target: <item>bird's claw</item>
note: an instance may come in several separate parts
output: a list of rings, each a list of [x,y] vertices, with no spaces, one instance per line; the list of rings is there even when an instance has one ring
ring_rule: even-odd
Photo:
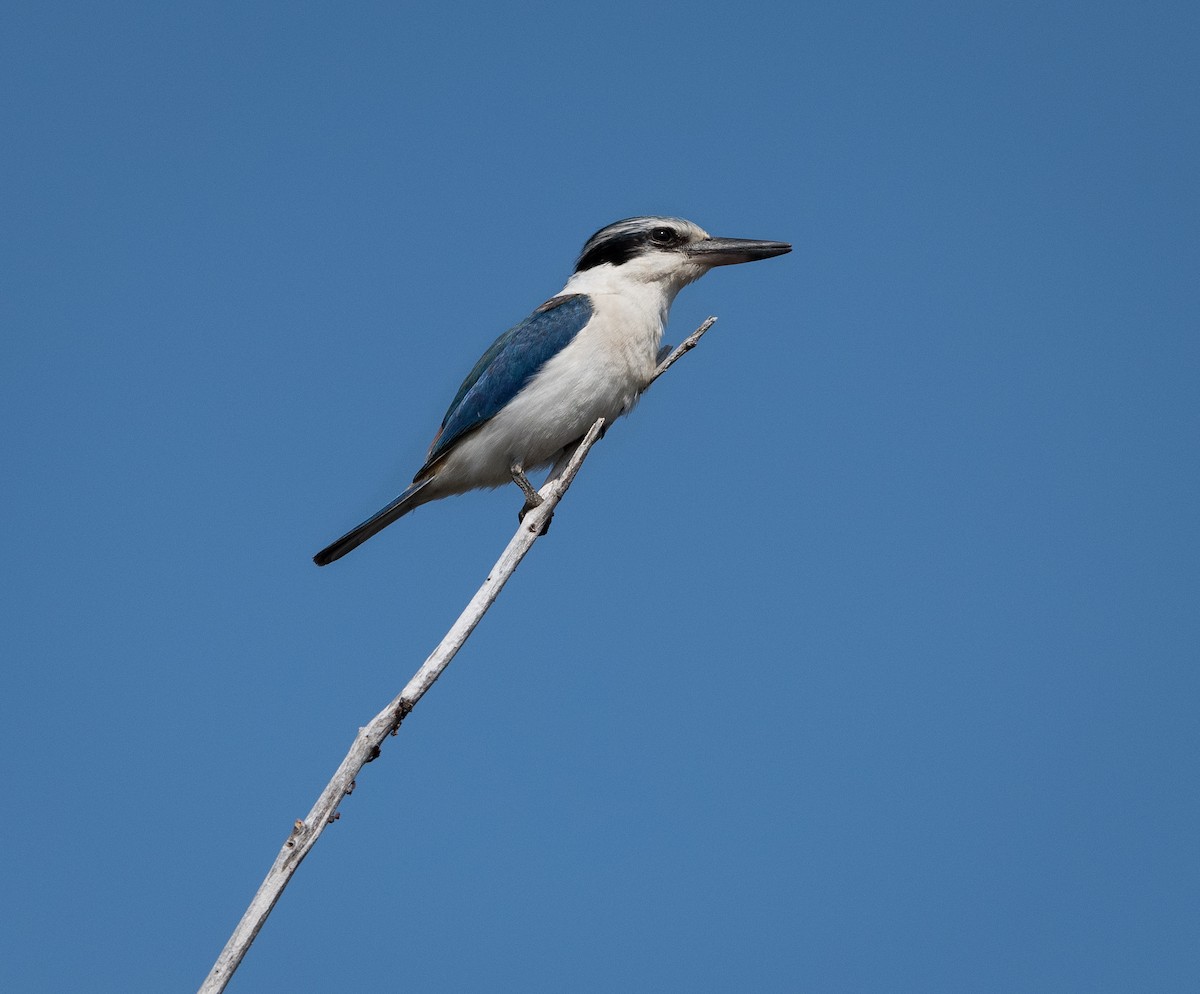
[[[513,480],[522,491],[526,499],[525,508],[522,512],[522,518],[526,510],[536,507],[543,503],[544,499],[531,484],[519,463],[515,463],[509,468]]]
[[[526,503],[519,512],[519,521],[523,522],[526,515],[540,505],[540,501],[538,505],[533,505]],[[540,530],[539,534],[544,535],[548,533],[553,516],[553,511],[547,517]]]
[[[510,468],[510,472],[514,481],[522,491],[526,498],[525,503],[519,513],[519,521],[523,522],[526,514],[541,505],[545,500],[530,483],[519,463],[514,463]],[[547,534],[552,516],[552,511],[539,531],[541,535]]]

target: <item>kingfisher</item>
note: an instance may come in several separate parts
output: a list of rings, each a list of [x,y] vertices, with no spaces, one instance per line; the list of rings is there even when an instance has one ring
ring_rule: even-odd
[[[478,488],[495,488],[514,481],[527,498],[521,515],[542,501],[525,473],[552,465],[556,473],[594,422],[604,417],[606,426],[631,410],[654,376],[671,304],[680,290],[715,267],[765,259],[791,252],[790,243],[712,236],[693,222],[676,217],[643,216],[621,220],[602,228],[587,240],[563,289],[534,310],[528,318],[500,335],[472,368],[451,403],[413,484],[383,509],[313,556],[318,567],[339,559],[401,517],[425,503]]]

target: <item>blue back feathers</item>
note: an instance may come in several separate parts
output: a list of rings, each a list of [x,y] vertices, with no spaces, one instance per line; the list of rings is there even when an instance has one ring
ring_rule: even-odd
[[[590,299],[584,293],[554,297],[536,309],[527,319],[502,334],[485,352],[460,387],[446,414],[422,472],[443,455],[463,435],[492,418],[519,393],[547,361],[568,345],[591,318],[593,311]]]

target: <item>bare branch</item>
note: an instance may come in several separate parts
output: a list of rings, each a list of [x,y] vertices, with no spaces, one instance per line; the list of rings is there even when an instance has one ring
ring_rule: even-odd
[[[337,819],[340,801],[354,790],[356,778],[366,764],[379,756],[384,740],[397,732],[402,722],[450,663],[494,601],[522,559],[544,531],[556,507],[570,485],[591,448],[604,431],[604,419],[598,419],[584,437],[564,466],[556,466],[539,492],[544,501],[526,513],[518,529],[485,581],[443,639],[401,692],[357,734],[348,753],[306,817],[296,821],[271,868],[200,989],[198,994],[220,994],[226,987],[295,871],[327,826]],[[658,366],[647,388],[682,355],[691,350],[716,319],[711,316]]]
[[[710,316],[689,336],[666,357],[659,365],[647,385],[646,389],[675,363],[680,358],[695,347],[701,338],[718,319],[714,316]]]

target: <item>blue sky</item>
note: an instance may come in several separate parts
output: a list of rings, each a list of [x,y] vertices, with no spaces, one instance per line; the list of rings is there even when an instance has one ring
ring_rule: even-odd
[[[308,557],[397,493],[413,474],[458,382],[491,339],[560,287],[583,240],[601,225],[637,213],[682,214],[717,234],[793,241],[789,257],[715,272],[679,297],[668,338],[676,342],[710,313],[717,326],[593,452],[554,523],[459,658],[365,775],[279,904],[229,990],[1133,991],[1193,991],[1200,968],[1200,722],[1197,718],[1200,296],[1195,4],[615,4],[587,6],[16,4],[1,31],[5,514],[3,761],[10,802],[2,836],[5,919],[0,988],[20,992],[189,990],[198,986],[282,843],[365,723],[402,686],[475,590],[516,526],[517,491],[475,494],[422,509],[334,566],[318,571]]]

